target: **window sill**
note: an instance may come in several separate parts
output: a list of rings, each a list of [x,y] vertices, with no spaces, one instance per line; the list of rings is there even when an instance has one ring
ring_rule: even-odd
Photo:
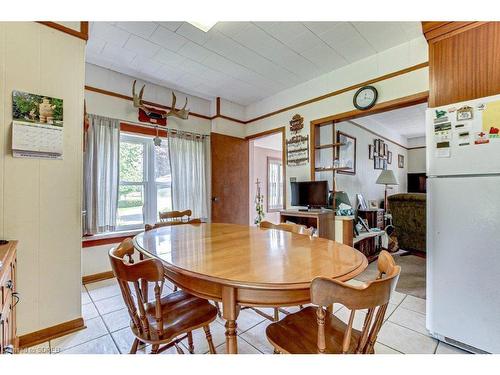
[[[134,229],[136,230],[119,231],[113,232],[109,232],[95,235],[87,236],[82,237],[82,248],[111,244],[119,243],[125,239],[136,235],[144,231],[142,229]]]

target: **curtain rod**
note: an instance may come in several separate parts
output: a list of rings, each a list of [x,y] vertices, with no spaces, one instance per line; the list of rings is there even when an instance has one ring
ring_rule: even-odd
[[[205,134],[197,133],[189,131],[175,129],[162,126],[157,126],[150,124],[141,123],[133,121],[116,118],[119,122],[121,122],[141,127],[148,128],[156,130],[156,129],[165,131],[168,133],[166,134],[171,133],[175,134],[178,133],[181,135],[188,135],[200,137],[210,137],[210,135],[209,134]],[[98,116],[102,117],[106,117],[108,116],[95,115]],[[108,118],[113,119],[112,117],[108,117]]]

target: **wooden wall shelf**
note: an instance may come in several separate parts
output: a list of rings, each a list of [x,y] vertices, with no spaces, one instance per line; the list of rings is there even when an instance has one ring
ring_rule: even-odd
[[[352,168],[346,167],[338,167],[324,168],[318,167],[320,168],[315,168],[315,172],[335,171],[342,170],[349,170]]]
[[[314,149],[323,149],[328,148],[339,147],[344,145],[344,143],[335,143],[331,144],[327,144],[314,147],[316,148]]]

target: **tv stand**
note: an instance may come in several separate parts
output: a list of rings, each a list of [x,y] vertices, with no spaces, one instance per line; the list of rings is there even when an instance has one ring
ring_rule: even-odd
[[[280,211],[280,222],[284,223],[288,221],[298,224],[316,228],[319,237],[335,240],[335,212],[330,210],[313,210],[299,209],[297,210],[288,210]]]

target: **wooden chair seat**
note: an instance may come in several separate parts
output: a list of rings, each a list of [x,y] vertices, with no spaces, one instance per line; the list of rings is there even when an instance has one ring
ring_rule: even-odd
[[[290,314],[280,321],[269,325],[266,330],[267,337],[274,347],[283,353],[304,354],[318,354],[317,340],[318,336],[317,316],[315,307],[307,307],[294,314]],[[325,318],[325,330],[326,346],[324,354],[341,354],[344,334],[347,328],[347,324],[332,314],[328,314]],[[358,330],[352,329],[350,344],[347,353],[355,353],[361,334]]]
[[[161,332],[160,327],[157,327],[157,323],[155,315],[156,309],[156,302],[149,302],[145,304],[146,315],[151,329],[151,338],[146,337],[137,330],[131,321],[131,327],[135,335],[145,342],[150,342],[159,340],[164,341],[169,341],[176,337],[196,329],[207,325],[215,320],[217,315],[217,309],[206,300],[196,297],[181,290],[175,292],[161,298],[161,308],[163,320],[163,332],[160,337],[153,337],[153,332]]]

